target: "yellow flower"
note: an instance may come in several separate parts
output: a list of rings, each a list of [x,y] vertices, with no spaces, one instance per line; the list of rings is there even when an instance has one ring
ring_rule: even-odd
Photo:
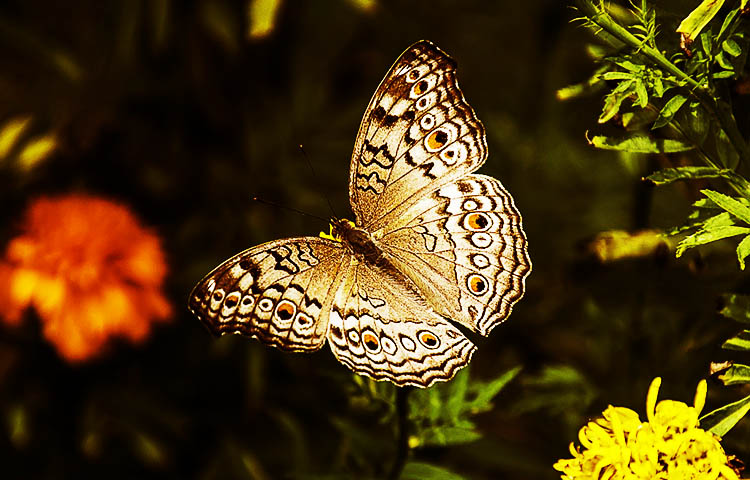
[[[21,224],[22,233],[9,242],[4,259],[0,260],[0,320],[13,326],[21,322],[23,311],[32,306],[39,315],[44,335],[68,361],[82,361],[100,353],[112,337],[123,337],[138,343],[148,335],[151,322],[167,320],[171,315],[171,307],[161,290],[167,267],[158,236],[143,227],[128,208],[105,199],[84,195],[68,195],[59,197],[40,198],[31,203]]]
[[[609,406],[603,413],[603,417],[590,422],[579,430],[580,447],[570,444],[571,459],[561,459],[552,466],[562,473],[562,480],[738,480],[738,476],[721,446],[719,437],[700,428],[698,419],[705,402],[707,386],[704,379],[698,384],[693,407],[677,401],[666,400],[656,403],[661,380],[658,376],[652,381],[647,397],[647,422],[642,422],[636,412],[626,408]]]

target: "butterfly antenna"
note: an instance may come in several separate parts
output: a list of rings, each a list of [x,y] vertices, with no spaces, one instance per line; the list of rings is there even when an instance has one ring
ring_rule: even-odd
[[[325,199],[334,218],[339,218],[335,211],[329,198],[325,193],[325,191],[322,187],[322,185],[306,153],[302,144],[301,143],[298,147],[302,153],[306,163],[308,167],[312,174],[313,180],[317,189]]]
[[[324,222],[328,222],[330,220],[304,211],[263,199],[254,196],[251,200],[264,204],[285,210],[291,211],[302,215],[318,219]]]

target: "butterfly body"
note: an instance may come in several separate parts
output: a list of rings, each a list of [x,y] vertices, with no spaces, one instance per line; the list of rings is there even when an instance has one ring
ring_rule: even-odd
[[[344,245],[355,257],[371,264],[376,265],[382,261],[383,255],[382,249],[378,246],[370,233],[364,229],[352,224],[349,220],[343,219],[331,219],[331,225],[334,237],[339,237]]]
[[[523,296],[525,279],[531,268],[520,216],[510,195],[496,178],[472,173],[485,161],[487,149],[484,128],[464,99],[455,78],[455,62],[433,44],[425,40],[412,45],[393,65],[374,95],[362,121],[351,162],[349,192],[355,220],[331,219],[331,236],[282,239],[256,246],[232,257],[206,276],[191,292],[189,307],[215,334],[238,333],[287,351],[314,351],[328,343],[336,358],[355,372],[401,385],[428,386],[436,381],[449,379],[469,361],[476,348],[452,322],[484,335],[510,315],[513,304]]]

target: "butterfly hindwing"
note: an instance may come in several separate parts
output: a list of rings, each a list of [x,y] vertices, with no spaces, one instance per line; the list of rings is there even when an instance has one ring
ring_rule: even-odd
[[[524,294],[525,280],[531,268],[526,239],[521,223],[521,218],[510,195],[497,179],[488,176],[472,174],[444,185],[412,206],[398,221],[390,225],[381,238],[381,243],[399,269],[416,283],[435,308],[443,314],[485,335],[510,314],[512,307]]]
[[[341,267],[346,253],[340,243],[316,237],[306,237],[274,241],[252,248],[229,259],[204,278],[192,291],[189,302],[190,310],[215,334],[237,333],[256,338],[269,345],[288,351],[310,351],[319,349],[325,341],[328,313],[332,299],[342,275]]]
[[[376,91],[366,111],[355,143],[350,172],[350,201],[359,226],[374,231],[396,218],[412,203],[444,183],[475,170],[484,162],[487,152],[484,128],[472,109],[465,100],[456,80],[454,60],[429,41],[420,41],[405,51],[394,64]]]
[[[426,387],[438,380],[449,380],[455,372],[467,364],[476,348],[460,331],[434,312],[408,279],[393,270],[384,270],[363,264],[358,264],[354,264],[338,292],[330,313],[328,338],[330,347],[338,360],[357,373],[379,380],[386,379],[400,386],[407,385]]]

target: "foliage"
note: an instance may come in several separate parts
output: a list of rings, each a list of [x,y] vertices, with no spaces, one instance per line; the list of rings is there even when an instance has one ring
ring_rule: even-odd
[[[670,234],[683,236],[674,250],[677,257],[696,247],[739,236],[736,255],[741,271],[750,252],[750,184],[747,180],[750,167],[750,151],[747,144],[748,139],[737,123],[738,109],[731,90],[745,81],[747,56],[750,49],[750,30],[744,17],[745,1],[723,10],[724,1],[705,0],[686,16],[675,31],[679,36],[679,44],[662,31],[656,11],[646,0],[632,0],[628,10],[621,10],[602,1],[579,0],[576,4],[582,16],[580,20],[607,44],[608,49],[599,59],[602,65],[585,84],[602,83],[607,91],[599,122],[613,124],[626,132],[617,136],[596,135],[588,142],[595,147],[629,153],[660,155],[666,164],[678,164],[648,174],[644,179],[656,185],[666,185],[676,181],[717,182],[727,193],[709,187],[700,190],[704,197],[695,201],[686,224],[671,230]],[[714,433],[723,437],[750,409],[749,397],[709,412],[700,421]],[[742,321],[750,314],[750,304],[744,296],[727,295],[723,315]],[[720,377],[727,385],[743,382],[747,372],[745,365],[732,365]],[[746,351],[750,348],[750,331],[746,330],[723,343],[723,348]],[[580,87],[569,87],[565,92],[584,92]]]
[[[407,414],[409,420],[408,449],[416,449],[438,447],[445,447],[473,442],[483,437],[472,418],[481,413],[489,411],[493,408],[493,398],[521,371],[518,367],[508,371],[490,381],[471,379],[469,366],[459,372],[452,381],[438,384],[428,389],[409,389],[408,412],[402,412]],[[396,399],[397,388],[386,382],[378,382],[354,375],[353,380],[357,388],[350,393],[351,401],[360,408],[381,413],[381,423],[394,423],[395,417],[399,414]]]
[[[517,367],[490,381],[470,380],[469,374],[461,372],[450,382],[433,388],[416,392],[409,403],[410,411],[409,417],[415,426],[415,431],[409,440],[411,448],[438,446],[446,446],[471,442],[482,437],[471,417],[493,409],[492,400],[508,382],[518,374],[521,369]]]

